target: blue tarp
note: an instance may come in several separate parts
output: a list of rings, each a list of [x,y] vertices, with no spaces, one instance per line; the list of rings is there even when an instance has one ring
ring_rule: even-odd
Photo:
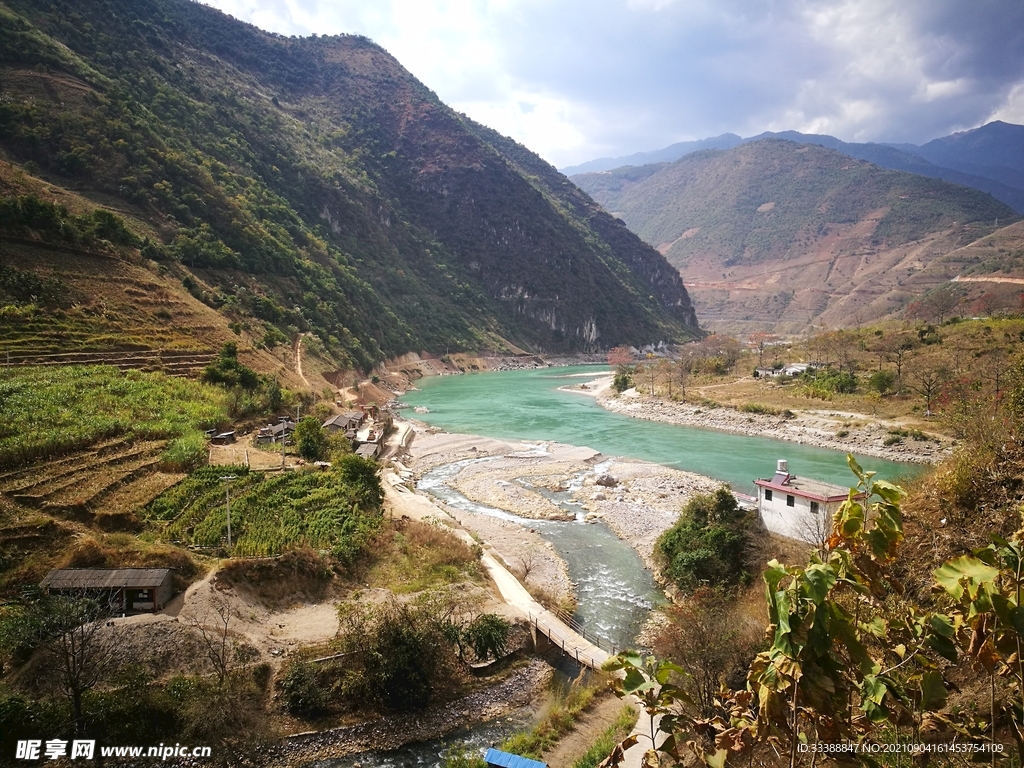
[[[497,766],[500,768],[548,768],[546,763],[530,759],[491,748],[485,753],[485,761],[490,766]]]

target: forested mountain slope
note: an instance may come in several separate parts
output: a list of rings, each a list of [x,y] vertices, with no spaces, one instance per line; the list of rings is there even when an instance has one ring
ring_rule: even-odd
[[[453,112],[378,46],[359,36],[288,38],[270,34],[189,0],[6,0],[0,6],[0,156],[7,161],[0,179],[9,214],[2,221],[4,285],[27,277],[74,281],[74,259],[96,252],[156,268],[165,279],[208,304],[258,346],[313,331],[334,359],[362,366],[406,351],[523,348],[568,351],[691,336],[697,332],[696,318],[680,278],[668,264],[533,154]],[[91,216],[90,206],[115,213],[107,232],[88,224],[69,240],[73,214]],[[82,341],[86,345],[117,347],[115,333]],[[46,264],[35,264],[26,243],[48,253]],[[80,207],[69,212],[49,205],[69,199]],[[38,345],[60,347],[60,339],[33,337]],[[138,306],[138,324],[157,322]]]
[[[712,328],[737,331],[760,329],[799,332],[813,325],[848,325],[888,316],[925,291],[957,275],[929,268],[935,260],[1019,218],[1014,211],[985,193],[918,175],[888,170],[819,146],[768,138],[723,151],[697,152],[670,164],[633,167],[576,176],[572,179],[666,256],[682,272],[703,320]]]

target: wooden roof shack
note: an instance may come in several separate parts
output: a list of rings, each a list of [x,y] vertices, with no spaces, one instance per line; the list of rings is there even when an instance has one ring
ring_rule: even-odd
[[[356,455],[362,458],[376,460],[381,452],[381,446],[379,442],[368,442],[359,446],[356,450]]]
[[[41,580],[40,587],[47,593],[55,593],[73,596],[83,595],[96,596],[107,599],[114,610],[122,612],[155,611],[165,607],[173,596],[173,584],[172,569],[162,568],[126,568],[122,569],[53,569]]]

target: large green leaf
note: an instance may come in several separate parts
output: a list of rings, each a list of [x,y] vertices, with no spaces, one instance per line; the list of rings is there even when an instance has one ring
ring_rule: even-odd
[[[927,711],[939,711],[946,705],[947,693],[941,672],[933,670],[924,672],[921,678],[920,685],[923,709]]]
[[[964,555],[948,561],[933,572],[936,582],[948,594],[958,600],[962,599],[964,592],[963,580],[968,580],[968,593],[972,599],[976,596],[978,587],[982,584],[993,582],[999,573],[998,569],[983,562],[978,558]]]
[[[826,600],[830,591],[835,584],[837,579],[836,573],[830,566],[822,564],[814,564],[805,569],[804,574],[805,590],[809,598],[816,604],[820,604]]]

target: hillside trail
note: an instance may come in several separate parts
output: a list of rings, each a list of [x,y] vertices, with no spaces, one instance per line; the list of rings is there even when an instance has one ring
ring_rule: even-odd
[[[293,353],[295,361],[295,372],[308,388],[312,390],[312,386],[304,375],[302,367],[302,340],[306,333],[300,333],[293,344]]]

